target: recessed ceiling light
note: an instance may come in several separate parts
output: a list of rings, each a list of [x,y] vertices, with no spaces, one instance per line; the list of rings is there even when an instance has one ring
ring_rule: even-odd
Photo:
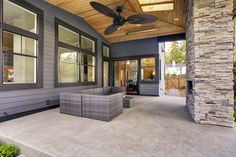
[[[161,11],[165,11],[174,10],[174,3],[166,3],[164,4],[159,4],[153,5],[141,6],[143,11],[144,12],[148,12]]]
[[[175,1],[173,0],[138,0],[140,4],[141,5],[150,4],[161,3],[166,3]]]

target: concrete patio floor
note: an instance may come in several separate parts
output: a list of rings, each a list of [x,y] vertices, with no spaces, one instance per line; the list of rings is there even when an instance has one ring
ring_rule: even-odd
[[[185,108],[185,98],[179,97],[152,97],[136,96],[136,105],[130,109],[125,109],[123,114],[110,122],[106,122],[77,117],[68,115],[60,114],[59,109],[55,109],[31,115],[6,122],[0,124],[0,136],[8,138],[19,142],[55,157],[145,157],[232,157],[236,157],[236,151],[235,147],[236,141],[236,128],[229,128],[216,126],[200,125],[192,122]]]

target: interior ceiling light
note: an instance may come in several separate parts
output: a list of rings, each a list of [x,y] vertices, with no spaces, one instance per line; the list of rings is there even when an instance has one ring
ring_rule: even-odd
[[[141,6],[141,7],[144,13],[145,12],[150,12],[161,11],[165,11],[174,10],[174,3],[165,3],[163,4],[149,5]]]
[[[163,3],[167,3],[174,2],[174,0],[138,0],[140,5],[152,4]]]
[[[148,29],[136,31],[127,32],[126,34],[128,35],[132,35],[137,34],[144,33],[157,31],[157,28],[151,28],[153,29]]]

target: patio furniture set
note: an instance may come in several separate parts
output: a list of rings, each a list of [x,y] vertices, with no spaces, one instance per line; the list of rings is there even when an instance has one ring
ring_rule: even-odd
[[[90,118],[98,120],[109,121],[123,113],[123,106],[127,108],[127,107],[131,107],[134,103],[134,99],[131,98],[133,97],[126,97],[125,94],[125,89],[121,87],[105,87],[103,88],[97,88],[87,89],[76,91],[75,91],[60,93],[60,112],[66,114],[82,117]]]

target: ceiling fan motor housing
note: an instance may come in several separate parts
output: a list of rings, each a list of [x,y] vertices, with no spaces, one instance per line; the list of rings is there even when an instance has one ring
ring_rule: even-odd
[[[114,19],[113,23],[118,26],[123,26],[121,25],[125,24],[126,21],[125,18],[119,15]]]

